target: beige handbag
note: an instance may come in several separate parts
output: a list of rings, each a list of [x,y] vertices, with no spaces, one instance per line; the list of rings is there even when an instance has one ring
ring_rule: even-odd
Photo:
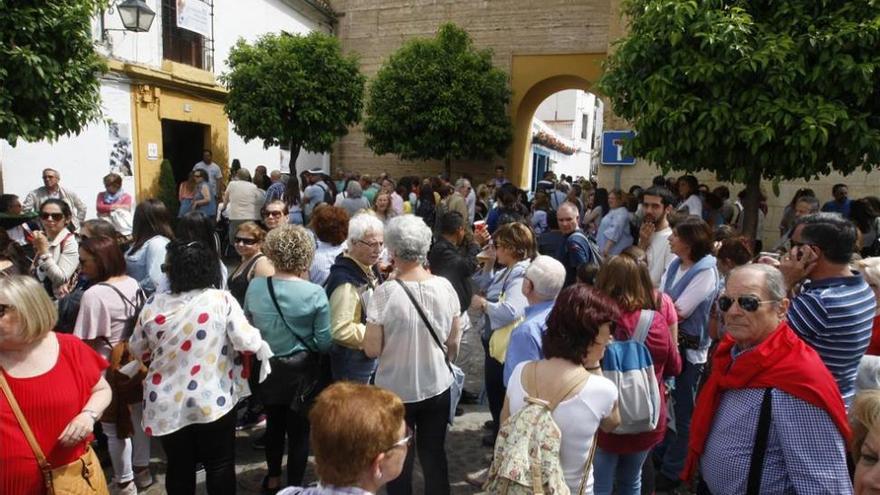
[[[85,453],[74,461],[66,465],[54,468],[49,464],[33,434],[2,372],[0,372],[0,386],[35,456],[41,470],[48,495],[109,495],[109,493],[104,474],[99,461],[93,450],[88,445]]]

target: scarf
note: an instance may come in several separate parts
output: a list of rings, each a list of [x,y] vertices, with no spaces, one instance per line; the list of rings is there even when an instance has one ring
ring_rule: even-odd
[[[103,203],[108,205],[116,203],[121,197],[123,193],[121,187],[115,194],[111,194],[104,190],[103,199]]]
[[[769,337],[751,350],[740,355],[734,360],[731,353],[735,343],[729,334],[723,337],[714,355],[711,374],[698,396],[692,418],[687,460],[681,478],[686,481],[692,478],[705,447],[722,393],[727,390],[754,388],[776,388],[826,411],[847,443],[851,434],[843,401],[834,379],[816,352],[796,335],[784,320]]]

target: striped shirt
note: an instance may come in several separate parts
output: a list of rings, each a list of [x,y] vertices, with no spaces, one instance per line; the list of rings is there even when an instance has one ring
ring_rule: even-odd
[[[876,303],[873,291],[859,274],[851,277],[835,277],[804,283],[800,294],[792,301],[787,317],[789,324],[794,331],[817,352],[836,380],[845,404],[849,407],[855,392],[855,381],[859,362],[870,342]]]

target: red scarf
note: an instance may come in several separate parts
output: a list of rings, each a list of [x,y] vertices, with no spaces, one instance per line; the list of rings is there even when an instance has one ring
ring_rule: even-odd
[[[776,388],[826,411],[838,428],[847,443],[851,434],[844,405],[836,382],[816,352],[798,337],[794,333],[786,322],[782,322],[770,336],[754,348],[732,360],[731,351],[735,343],[729,334],[722,339],[713,357],[712,372],[697,398],[691,424],[688,456],[681,478],[686,481],[692,478],[709,435],[713,420],[723,392],[732,389],[761,388]]]

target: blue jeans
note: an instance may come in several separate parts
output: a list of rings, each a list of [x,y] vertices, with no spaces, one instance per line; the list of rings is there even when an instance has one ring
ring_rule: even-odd
[[[617,454],[606,452],[601,448],[597,448],[593,462],[594,482],[594,495],[610,495],[614,492],[618,495],[641,495],[641,474],[642,466],[650,450],[629,454]],[[614,489],[616,484],[616,492]]]
[[[659,451],[663,452],[660,473],[667,478],[677,480],[684,467],[687,453],[691,418],[694,410],[696,393],[703,374],[705,364],[695,364],[684,359],[684,353],[682,349],[683,363],[682,372],[676,379],[672,397],[674,401],[675,433],[669,428]]]
[[[369,384],[377,367],[377,359],[373,359],[369,358],[360,350],[351,349],[337,344],[333,344],[330,349],[331,369],[334,381],[353,381],[366,384]]]

